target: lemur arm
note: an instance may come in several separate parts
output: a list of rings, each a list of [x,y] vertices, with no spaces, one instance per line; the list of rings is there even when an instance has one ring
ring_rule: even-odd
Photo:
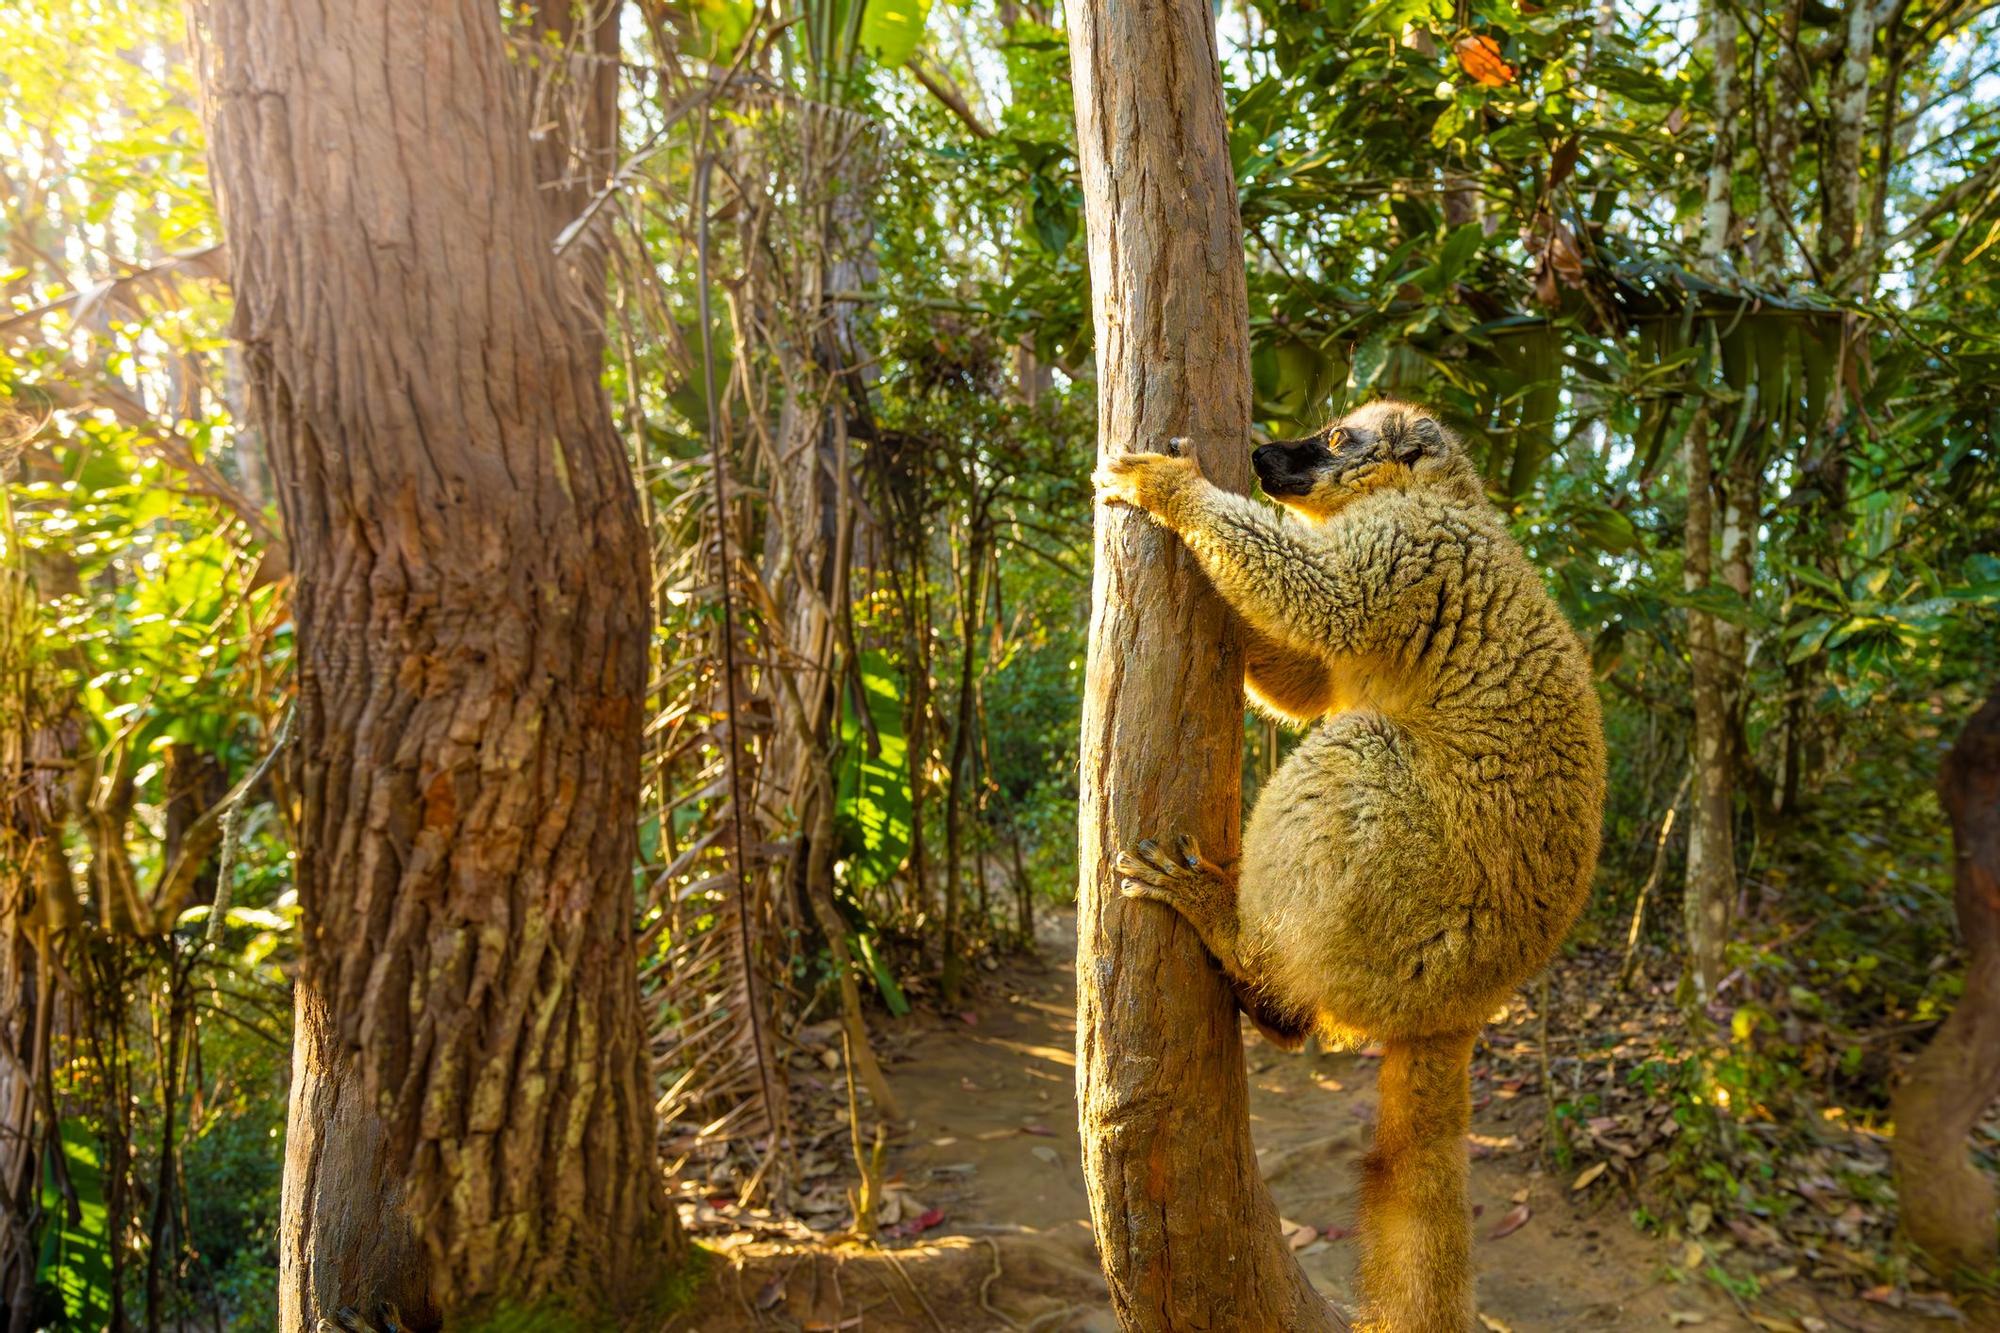
[[[1331,672],[1320,655],[1299,652],[1246,622],[1246,690],[1256,707],[1282,721],[1305,724],[1319,718],[1330,707],[1333,695]]]
[[[1215,487],[1204,478],[1192,457],[1142,453],[1109,460],[1093,479],[1106,500],[1139,507],[1180,536],[1226,601],[1251,628],[1290,652],[1324,661],[1369,651],[1386,631],[1383,614],[1398,576],[1397,532],[1388,526],[1346,524],[1310,532],[1283,524],[1265,507],[1247,497]]]

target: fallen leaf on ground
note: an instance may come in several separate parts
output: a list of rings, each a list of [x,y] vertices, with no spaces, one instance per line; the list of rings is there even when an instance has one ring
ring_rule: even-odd
[[[1691,1311],[1670,1310],[1666,1313],[1669,1326],[1676,1327],[1699,1325],[1707,1322],[1707,1315],[1701,1312]]]
[[[1515,1205],[1488,1233],[1488,1239],[1497,1240],[1512,1234],[1526,1224],[1532,1215],[1530,1207],[1526,1203]]]
[[[943,1209],[933,1207],[897,1225],[887,1229],[887,1234],[897,1237],[907,1237],[916,1235],[940,1224],[946,1218]]]
[[[1573,1182],[1571,1188],[1572,1192],[1582,1191],[1602,1175],[1608,1168],[1608,1161],[1599,1161],[1580,1172]]]

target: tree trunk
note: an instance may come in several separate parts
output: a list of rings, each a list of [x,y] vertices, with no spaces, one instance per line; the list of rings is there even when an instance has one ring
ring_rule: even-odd
[[[1738,121],[1744,103],[1738,73],[1738,24],[1734,10],[1720,0],[1708,0],[1706,20],[1712,67],[1715,125],[1715,141],[1709,167],[1703,213],[1702,251],[1712,268],[1719,269],[1728,252],[1734,221],[1732,191],[1736,156]]]
[[[1832,74],[1828,97],[1826,144],[1821,161],[1822,211],[1819,245],[1821,273],[1836,297],[1860,291],[1859,275],[1849,270],[1860,240],[1860,170],[1866,136],[1870,65],[1873,52],[1878,0],[1849,0],[1844,20],[1840,58]]]
[[[1769,429],[1761,419],[1753,424],[1724,469],[1716,489],[1720,499],[1719,570],[1721,584],[1731,590],[1746,608],[1752,603],[1759,530],[1762,522],[1763,478],[1763,441]],[[1748,733],[1750,642],[1746,624],[1719,616],[1713,622],[1727,724],[1732,793],[1741,789],[1754,797],[1762,788]],[[1761,824],[1766,802],[1752,800]],[[1758,405],[1759,417],[1779,409],[1774,405]]]
[[[1238,851],[1243,720],[1241,637],[1188,553],[1141,514],[1100,509],[1081,744],[1077,1057],[1083,1165],[1100,1254],[1117,1316],[1127,1329],[1237,1328],[1307,1330],[1342,1326],[1281,1241],[1251,1145],[1238,1015],[1232,994],[1195,935],[1177,915],[1120,897],[1111,866],[1119,849],[1143,836],[1184,829],[1223,861]],[[1153,448],[1169,436],[1192,436],[1207,476],[1232,489],[1246,488],[1250,411],[1244,262],[1211,13],[1201,0],[1140,7],[1086,0],[1067,11],[1099,366],[1100,456]]]
[[[1968,955],[1965,989],[1955,1009],[1910,1070],[1893,1098],[1894,1158],[1904,1226],[1915,1243],[1939,1262],[1944,1277],[1955,1267],[1985,1272],[2000,1258],[1995,1239],[1996,1197],[1992,1180],[1969,1155],[1969,1134],[2000,1091],[2000,688],[1996,690],[1966,728],[1943,763],[1939,796],[1950,820],[1955,848],[1955,906]]]
[[[1718,641],[1718,617],[1690,606],[1688,628],[1695,729],[1693,756],[1695,790],[1690,805],[1684,909],[1690,977],[1695,1003],[1706,1005],[1719,981],[1735,888],[1733,840],[1733,749],[1726,687],[1727,675]],[[1683,586],[1692,593],[1708,586],[1712,574],[1713,486],[1707,408],[1688,430],[1685,445],[1687,508]]]
[[[345,1305],[397,1304],[408,1327],[435,1328],[444,1314],[557,1300],[576,1318],[635,1307],[683,1254],[661,1184],[632,950],[632,873],[647,629],[645,550],[632,483],[584,337],[565,311],[521,109],[511,91],[496,10],[483,0],[410,7],[369,0],[333,11],[291,0],[195,0],[192,25],[254,408],[270,447],[298,579],[301,952],[295,1066],[280,1235],[280,1326],[300,1330]]]

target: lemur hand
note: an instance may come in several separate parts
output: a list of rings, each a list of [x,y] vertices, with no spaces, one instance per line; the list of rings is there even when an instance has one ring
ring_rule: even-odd
[[[1099,497],[1107,504],[1140,508],[1157,517],[1164,516],[1173,497],[1184,488],[1201,480],[1202,474],[1187,441],[1175,438],[1166,442],[1164,452],[1127,454],[1107,461],[1092,477]]]

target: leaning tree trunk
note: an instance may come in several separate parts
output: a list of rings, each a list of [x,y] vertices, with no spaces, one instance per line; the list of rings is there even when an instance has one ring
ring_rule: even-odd
[[[1233,858],[1239,841],[1243,663],[1241,637],[1188,554],[1143,516],[1104,509],[1097,515],[1093,604],[1081,744],[1078,1078],[1083,1164],[1100,1253],[1117,1315],[1127,1329],[1252,1328],[1303,1330],[1341,1326],[1286,1249],[1252,1149],[1238,1014],[1230,991],[1194,933],[1173,914],[1119,897],[1111,862],[1122,845],[1159,831],[1188,830],[1220,859]],[[1211,14],[1204,0],[1136,6],[1084,0],[1068,13],[1098,355],[1101,456],[1148,449],[1173,436],[1193,437],[1206,474],[1222,486],[1245,489],[1250,411],[1244,264]]]
[[[280,1326],[299,1330],[345,1305],[397,1304],[408,1327],[428,1329],[452,1312],[557,1299],[576,1317],[633,1306],[680,1259],[683,1243],[662,1191],[632,952],[634,834],[648,617],[644,546],[633,487],[584,338],[564,307],[528,142],[491,0],[408,6],[365,0],[335,9],[291,0],[194,0],[192,26],[251,388],[281,492],[297,581],[302,932],[295,1062],[280,1235]]]
[[[1996,1193],[1991,1179],[1969,1155],[1969,1134],[2000,1092],[2000,689],[1996,691],[1965,729],[1943,763],[1938,790],[1952,827],[1955,850],[1955,905],[1968,956],[1964,991],[1953,1012],[1911,1069],[1893,1099],[1895,1167],[1904,1226],[1913,1240],[1947,1269],[1989,1270],[1996,1260]]]

